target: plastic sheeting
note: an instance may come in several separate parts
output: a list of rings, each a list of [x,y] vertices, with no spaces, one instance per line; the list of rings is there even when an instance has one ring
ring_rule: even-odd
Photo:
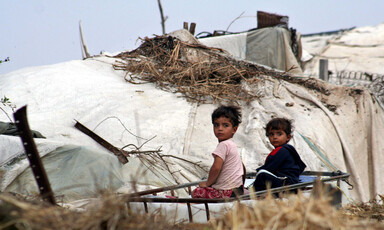
[[[12,122],[1,122],[0,120],[0,134],[7,135],[19,136],[18,135],[17,128],[15,124]],[[38,131],[32,130],[31,129],[32,137],[37,138],[45,138]]]
[[[65,145],[59,146],[52,151],[48,152],[43,145],[56,146],[48,141],[45,145],[37,144],[38,148],[41,153],[42,161],[53,191],[59,202],[71,202],[92,197],[96,197],[105,192],[130,193],[143,190],[172,185],[177,183],[163,163],[159,162],[154,165],[154,159],[148,156],[138,157],[130,157],[128,164],[122,165],[115,156],[93,148],[83,146]],[[1,163],[0,170],[3,174],[1,187],[1,191],[20,193],[26,195],[37,195],[38,191],[35,180],[24,153],[22,152],[18,156]],[[191,181],[196,178],[195,173],[199,171],[186,161],[166,158],[166,160],[170,165],[166,166],[173,170],[187,169],[191,172],[189,176]],[[176,194],[182,196],[187,196],[186,190],[178,190]],[[196,162],[199,160],[188,158],[192,162]],[[172,164],[177,164],[177,167],[172,167]]]
[[[109,155],[84,147],[64,145],[45,155],[42,159],[42,161],[53,191],[58,201],[62,201],[67,202],[72,200],[81,199],[85,197],[94,197],[99,196],[101,192],[110,190],[114,191],[124,184],[121,172],[121,166],[116,157],[110,154]],[[39,194],[36,182],[29,166],[6,187],[5,191],[10,192],[20,192],[26,195],[35,195]],[[16,168],[14,164],[12,168]],[[23,162],[18,162],[22,164]]]
[[[232,34],[223,36],[203,38],[199,39],[199,42],[209,47],[214,47],[223,49],[233,56],[235,58],[242,59],[242,60],[246,59],[247,53],[247,33],[241,33],[237,34]]]
[[[271,67],[272,68],[298,75],[302,75],[302,70],[295,56],[292,51],[290,43],[291,43],[290,31],[284,28],[278,27],[270,27],[237,34],[213,37],[198,39],[203,44],[212,47],[222,48],[231,54],[233,57],[254,62]]]

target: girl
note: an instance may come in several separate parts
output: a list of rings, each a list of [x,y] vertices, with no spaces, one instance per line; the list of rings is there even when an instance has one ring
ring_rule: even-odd
[[[228,198],[238,193],[242,194],[243,190],[243,175],[245,175],[245,171],[236,145],[232,139],[237,130],[238,126],[241,122],[241,113],[239,108],[234,106],[219,106],[212,114],[213,131],[219,142],[212,154],[214,161],[209,172],[208,179],[200,183],[199,186],[192,193],[192,198]]]
[[[299,182],[299,176],[304,170],[306,166],[293,146],[287,144],[292,136],[292,125],[290,120],[283,118],[275,118],[268,122],[266,129],[266,135],[269,139],[270,142],[275,148],[267,157],[264,165],[255,170],[257,171],[256,179],[253,185],[255,191],[266,190],[268,182],[270,184],[270,188],[280,187],[284,185],[294,184]]]

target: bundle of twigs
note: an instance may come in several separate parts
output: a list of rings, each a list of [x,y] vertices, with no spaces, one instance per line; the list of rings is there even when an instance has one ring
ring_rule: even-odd
[[[152,171],[154,174],[167,180],[168,180],[166,176],[162,175],[159,169],[168,172],[171,177],[172,177],[173,181],[168,181],[172,184],[180,184],[181,182],[176,175],[177,174],[190,182],[190,178],[184,174],[181,170],[174,170],[173,167],[177,165],[185,164],[195,169],[189,173],[197,177],[201,177],[202,174],[206,174],[208,171],[208,167],[200,162],[194,162],[189,160],[182,157],[166,154],[167,155],[162,154],[160,149],[156,150],[144,151],[140,151],[140,148],[135,147],[138,150],[134,150],[129,152],[131,155],[134,154],[148,170]]]
[[[172,36],[157,36],[153,38],[145,38],[140,47],[130,52],[121,53],[115,57],[122,59],[114,64],[115,70],[123,70],[127,72],[125,79],[132,83],[152,82],[157,84],[160,88],[165,90],[182,93],[186,97],[194,101],[204,102],[211,98],[214,101],[237,101],[241,100],[247,102],[258,97],[249,92],[243,85],[255,83],[265,75],[274,76],[278,76],[282,74],[248,62],[236,60],[226,55],[224,51],[216,48],[210,48],[200,44],[192,44],[183,42]]]

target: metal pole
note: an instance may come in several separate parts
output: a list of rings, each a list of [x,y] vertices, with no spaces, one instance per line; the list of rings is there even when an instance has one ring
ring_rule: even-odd
[[[27,120],[26,105],[18,110],[14,114],[15,122],[20,136],[28,159],[38,187],[38,189],[43,199],[54,205],[56,204],[55,198],[52,190],[46,173],[39,155],[30,129]]]

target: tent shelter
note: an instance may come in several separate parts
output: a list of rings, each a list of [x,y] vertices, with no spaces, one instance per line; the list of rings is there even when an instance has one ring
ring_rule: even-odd
[[[309,55],[305,61],[305,69],[304,73],[308,76],[314,77],[318,76],[318,69],[319,59],[329,59],[329,69],[334,75],[341,71],[352,72],[362,72],[384,75],[383,58],[380,54],[384,52],[382,44],[383,44],[384,24],[383,23],[375,26],[369,26],[329,32],[306,35],[301,37],[303,48]],[[354,83],[351,81],[345,83],[348,84]],[[332,79],[336,84],[336,79]]]
[[[2,75],[0,81],[2,92],[17,106],[28,105],[28,115],[31,128],[40,131],[47,139],[36,139],[37,146],[48,172],[54,192],[66,202],[97,196],[97,192],[108,190],[122,193],[198,180],[207,175],[206,169],[212,164],[210,152],[215,148],[217,141],[213,135],[210,114],[219,103],[227,103],[229,98],[219,100],[228,92],[220,88],[214,92],[204,91],[200,88],[192,88],[198,92],[208,93],[203,98],[190,96],[196,91],[187,91],[188,87],[172,85],[170,81],[160,81],[152,76],[160,76],[171,69],[165,67],[160,70],[151,67],[162,67],[145,50],[148,45],[163,41],[163,37],[148,40],[132,54],[136,57],[113,56],[101,56],[79,61],[72,61],[49,66],[28,68]],[[349,172],[354,186],[349,196],[356,200],[366,201],[384,192],[384,185],[380,177],[384,173],[382,153],[384,149],[384,144],[379,138],[384,132],[384,112],[366,88],[337,86],[314,79],[288,76],[282,72],[262,67],[250,62],[235,60],[221,52],[205,48],[186,31],[182,30],[171,34],[176,37],[165,37],[166,41],[163,63],[176,64],[185,71],[170,74],[168,79],[194,74],[192,67],[199,67],[202,72],[206,65],[213,67],[220,64],[219,60],[226,60],[234,71],[231,78],[239,79],[233,89],[246,96],[246,101],[235,99],[243,110],[243,121],[235,137],[242,158],[249,172],[261,165],[272,148],[264,134],[264,126],[271,117],[283,116],[294,120],[295,132],[291,144],[295,146],[310,170],[316,171],[339,170]],[[32,183],[27,161],[23,156],[22,146],[19,137],[0,135],[1,190],[26,194],[37,194],[37,189]],[[123,165],[108,151],[74,128],[74,118],[119,148],[125,147],[129,150],[147,150],[153,154],[132,154],[127,164]],[[128,68],[126,63],[136,63],[139,74]],[[8,118],[4,113],[0,113],[0,120],[5,122]],[[11,108],[5,107],[4,112],[12,113]],[[257,73],[256,75],[247,77],[246,73]],[[219,68],[214,74],[221,74]]]

